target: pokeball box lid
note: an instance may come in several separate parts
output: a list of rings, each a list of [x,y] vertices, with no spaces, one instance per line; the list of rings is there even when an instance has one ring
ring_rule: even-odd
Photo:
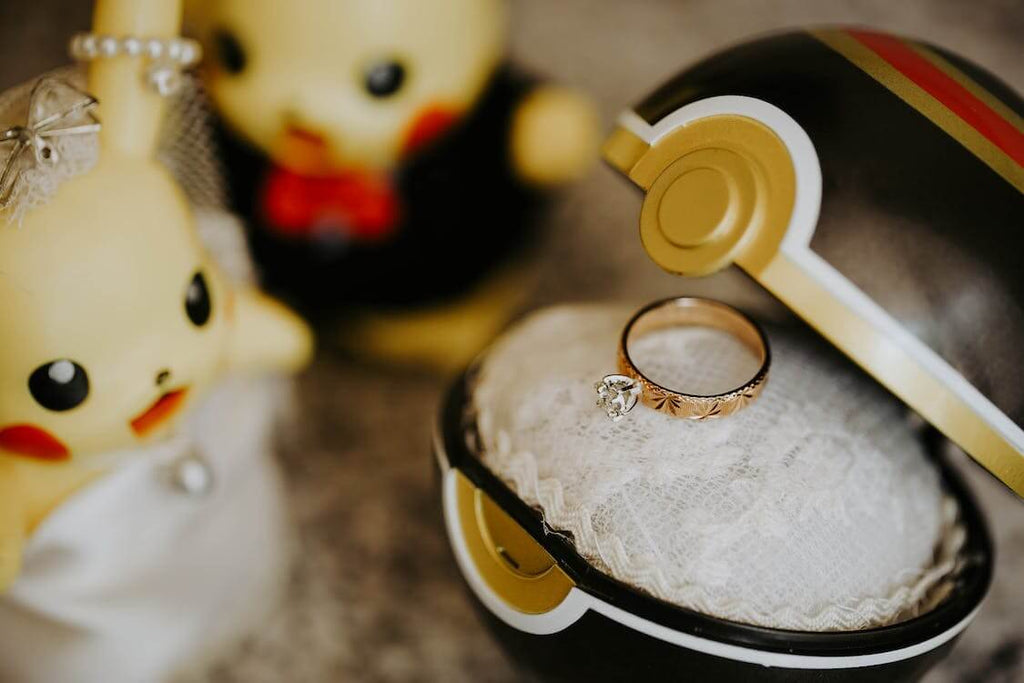
[[[607,161],[645,191],[639,231],[648,255],[665,270],[687,276],[702,276],[735,264],[1014,491],[1024,497],[1024,231],[1024,100],[1003,83],[973,63],[942,49],[900,37],[857,29],[822,29],[781,34],[736,46],[686,69],[621,116],[603,151]]]

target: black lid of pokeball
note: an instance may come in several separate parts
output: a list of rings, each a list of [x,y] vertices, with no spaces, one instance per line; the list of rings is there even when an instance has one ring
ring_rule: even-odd
[[[735,46],[686,69],[622,115],[605,148],[605,159],[648,192],[641,216],[641,237],[649,254],[661,267],[685,275],[703,275],[735,263],[1021,496],[1024,491],[1024,99],[987,71],[948,51],[908,39],[859,29],[826,29],[782,34]]]

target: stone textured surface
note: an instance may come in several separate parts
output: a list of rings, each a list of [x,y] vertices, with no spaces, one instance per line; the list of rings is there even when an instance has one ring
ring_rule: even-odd
[[[478,623],[459,580],[438,525],[429,441],[437,401],[446,383],[445,378],[356,365],[340,358],[324,357],[303,377],[297,427],[283,438],[282,454],[290,479],[302,551],[288,606],[209,677],[209,681],[496,681],[521,680]],[[811,23],[852,22],[923,37],[971,57],[1024,91],[1024,7],[1019,0],[920,0],[898,3],[887,0],[780,0],[755,4],[738,0],[514,0],[512,51],[519,62],[593,92],[606,119],[684,64],[712,50],[763,31]],[[599,168],[567,194],[554,213],[550,263],[535,303],[603,298],[644,299],[687,291],[714,292],[749,304],[760,295],[735,274],[687,284],[663,274],[645,258],[635,232],[640,196],[606,168]],[[1024,510],[1016,499],[977,468],[967,464],[966,471],[991,518],[999,551],[996,584],[978,619],[946,661],[926,679],[928,683],[1024,680],[1024,593],[1017,578],[1024,574]],[[1,0],[0,5],[0,87],[5,87],[62,62],[65,36],[88,25],[89,3],[84,0]]]

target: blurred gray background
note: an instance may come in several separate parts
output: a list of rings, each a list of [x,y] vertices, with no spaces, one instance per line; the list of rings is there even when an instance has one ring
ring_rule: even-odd
[[[293,497],[302,550],[288,604],[262,630],[207,677],[217,681],[508,681],[521,680],[475,619],[440,531],[429,452],[432,421],[447,378],[362,365],[324,356],[301,379],[297,426],[282,439],[282,453]],[[519,64],[590,92],[608,124],[619,110],[684,65],[713,50],[765,31],[821,23],[857,23],[925,39],[966,55],[1024,92],[1024,0],[799,0],[748,2],[729,0],[514,0],[510,52]],[[608,298],[638,300],[696,290],[745,299],[759,294],[734,273],[697,283],[684,283],[659,271],[644,255],[635,231],[641,197],[606,168],[596,168],[586,180],[565,194],[552,217],[552,248],[535,304]],[[993,522],[998,552],[996,584],[976,623],[927,683],[1024,681],[1024,506],[979,469],[958,457]],[[0,87],[7,87],[65,62],[65,41],[73,31],[89,28],[89,0],[0,0]]]

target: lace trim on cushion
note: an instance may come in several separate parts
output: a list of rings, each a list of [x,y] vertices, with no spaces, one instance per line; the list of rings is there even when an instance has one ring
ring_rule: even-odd
[[[815,614],[805,615],[796,610],[765,612],[737,600],[721,599],[698,585],[674,583],[653,563],[629,556],[621,539],[614,535],[601,536],[593,528],[591,511],[584,508],[573,510],[565,504],[563,488],[557,480],[538,476],[536,458],[531,453],[517,452],[507,459],[501,478],[526,503],[543,511],[544,523],[557,532],[570,534],[580,554],[604,573],[637,587],[661,600],[732,621],[814,632],[860,630],[898,623],[928,611],[945,594],[947,581],[953,574],[966,534],[958,519],[958,505],[951,496],[944,500],[942,541],[936,554],[935,564],[925,572],[907,570],[907,583],[888,595],[852,600],[845,604],[827,605]],[[507,445],[512,442],[507,433],[499,432],[499,443]]]

